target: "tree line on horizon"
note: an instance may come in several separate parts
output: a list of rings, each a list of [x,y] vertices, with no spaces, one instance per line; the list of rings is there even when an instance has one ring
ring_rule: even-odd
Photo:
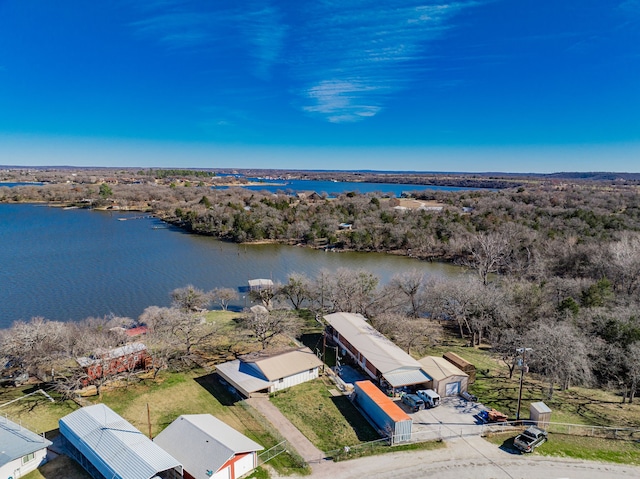
[[[350,298],[361,298],[364,290],[371,294],[360,301],[335,298],[331,304],[369,316],[373,324],[405,348],[420,350],[425,345],[405,344],[424,327],[434,337],[439,336],[430,329],[435,324],[455,324],[459,335],[467,339],[470,345],[488,344],[512,366],[516,347],[533,347],[530,368],[549,380],[549,392],[576,384],[588,384],[619,391],[623,400],[633,400],[640,377],[640,218],[640,194],[636,186],[599,183],[559,184],[541,182],[502,191],[417,192],[412,197],[442,203],[442,211],[395,209],[391,200],[381,194],[343,194],[334,199],[318,196],[306,198],[241,189],[214,190],[196,186],[172,188],[154,184],[112,185],[112,196],[101,199],[97,185],[50,185],[0,189],[0,201],[46,201],[71,203],[92,197],[102,204],[144,208],[184,229],[236,242],[266,240],[314,246],[322,244],[345,250],[391,252],[426,260],[443,260],[464,266],[475,274],[440,282],[421,278],[395,280],[397,291],[403,291],[407,302],[394,308],[387,287],[366,288],[366,274],[342,285]],[[300,291],[318,290],[317,278],[298,277],[282,287],[282,294],[300,282]],[[289,297],[290,307],[317,307],[317,295],[304,296],[297,306]],[[404,319],[411,321],[408,334],[400,324]],[[339,230],[340,222],[352,224],[351,230]],[[361,290],[346,287],[353,283]]]

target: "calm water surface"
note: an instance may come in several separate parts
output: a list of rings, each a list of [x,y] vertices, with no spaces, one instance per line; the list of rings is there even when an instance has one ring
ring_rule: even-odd
[[[455,187],[409,184],[383,183],[350,182],[308,180],[266,180],[255,178],[247,178],[251,181],[261,181],[260,185],[245,186],[245,188],[274,193],[278,192],[293,193],[304,191],[313,191],[319,194],[325,193],[329,196],[336,196],[348,192],[357,192],[362,194],[376,192],[380,192],[389,196],[399,197],[405,192],[432,190],[439,191],[466,191],[475,190],[478,188]]]
[[[450,265],[421,262],[407,258],[380,254],[346,253],[331,253],[304,248],[275,245],[240,245],[218,241],[213,238],[189,234],[149,217],[134,219],[142,215],[130,213],[112,213],[73,209],[50,208],[45,206],[0,204],[0,328],[8,327],[15,320],[41,316],[54,320],[77,320],[92,316],[100,317],[111,313],[136,318],[150,305],[166,306],[170,304],[169,291],[191,284],[206,291],[220,286],[235,288],[247,285],[248,278],[269,278],[283,283],[291,272],[299,272],[314,276],[324,269],[333,271],[340,267],[364,268],[379,276],[384,283],[395,274],[416,268],[430,275],[456,275],[460,270]],[[242,299],[234,306],[243,307]]]

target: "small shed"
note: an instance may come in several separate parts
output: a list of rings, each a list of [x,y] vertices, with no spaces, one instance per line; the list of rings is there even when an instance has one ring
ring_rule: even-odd
[[[431,388],[435,390],[441,397],[450,396],[454,396],[467,391],[469,376],[459,368],[443,358],[432,356],[428,356],[419,360],[423,370],[426,374],[432,378]]]
[[[544,402],[540,401],[540,402],[531,403],[530,408],[530,420],[536,424],[540,428],[545,429],[549,426],[552,412],[551,410]]]
[[[471,363],[467,361],[455,353],[451,352],[447,352],[442,357],[451,363],[464,372],[468,375],[468,380],[469,384],[473,384],[475,382],[476,370],[475,366]]]
[[[235,479],[250,473],[257,467],[257,451],[263,450],[263,447],[210,414],[193,414],[191,415],[181,415],[155,438],[154,442],[181,462],[184,468],[184,478],[189,479]]]
[[[266,279],[260,278],[258,279],[254,279],[248,280],[249,290],[252,291],[257,291],[257,292],[268,289],[272,289],[275,285],[271,279]]]
[[[52,443],[43,437],[27,429],[3,416],[0,416],[0,478],[14,477],[15,478],[21,477],[36,469],[46,461],[47,453],[47,449]]]
[[[355,382],[352,397],[354,402],[370,421],[382,434],[389,437],[392,444],[410,441],[412,430],[412,419],[393,401],[369,380]]]

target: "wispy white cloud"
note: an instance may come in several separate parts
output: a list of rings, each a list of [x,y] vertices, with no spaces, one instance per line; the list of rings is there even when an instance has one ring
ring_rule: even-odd
[[[222,48],[232,49],[246,60],[244,66],[257,77],[269,83],[277,72],[294,96],[292,103],[303,112],[335,123],[359,121],[380,113],[393,95],[421,77],[429,68],[428,43],[441,36],[453,26],[452,19],[461,12],[486,0],[384,0],[315,0],[311,2],[284,2],[277,0],[249,0],[240,3],[227,0],[212,2],[176,2],[172,0],[149,0],[141,10],[145,18],[130,25],[140,34],[151,37],[169,48],[208,48],[215,56]],[[232,67],[238,68],[242,61],[237,58]]]
[[[141,10],[148,17],[130,24],[137,33],[153,38],[168,47],[177,48],[187,48],[207,46],[216,51],[231,48],[244,48],[245,55],[253,61],[252,71],[260,78],[268,78],[274,65],[279,62],[287,28],[282,22],[281,11],[268,0],[256,0],[241,3],[226,1],[201,3],[193,2],[178,2],[170,0],[152,0],[142,4]]]
[[[280,61],[283,47],[288,28],[282,21],[282,14],[280,10],[271,5],[257,2],[248,5],[248,10],[238,18],[238,22],[249,45],[251,55],[256,61],[256,74],[262,78],[269,78],[272,68]]]
[[[291,69],[302,85],[298,92],[302,100],[300,107],[303,111],[326,118],[330,122],[355,122],[375,115],[382,110],[392,94],[402,89],[419,75],[429,69],[426,53],[428,42],[440,36],[449,28],[452,17],[461,11],[477,4],[477,2],[434,3],[426,5],[422,2],[407,0],[389,0],[382,2],[375,0],[363,0],[352,2],[330,0],[317,4],[305,18],[306,23],[299,28],[299,59]]]

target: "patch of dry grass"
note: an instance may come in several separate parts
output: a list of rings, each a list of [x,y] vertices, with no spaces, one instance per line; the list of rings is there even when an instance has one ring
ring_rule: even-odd
[[[22,477],[25,479],[91,479],[91,476],[76,462],[67,456],[58,456],[58,457],[50,461],[36,470]]]

